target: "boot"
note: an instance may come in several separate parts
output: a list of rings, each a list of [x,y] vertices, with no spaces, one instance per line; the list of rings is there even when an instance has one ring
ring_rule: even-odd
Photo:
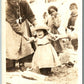
[[[25,71],[26,71],[26,66],[25,68],[24,63],[19,63],[19,68],[22,72]]]

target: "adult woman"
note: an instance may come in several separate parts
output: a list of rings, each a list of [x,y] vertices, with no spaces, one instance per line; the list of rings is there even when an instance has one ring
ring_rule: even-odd
[[[30,43],[29,45],[27,42],[23,37],[26,37],[27,38],[31,36],[31,30],[30,32],[29,21],[34,27],[35,23],[35,17],[29,5],[26,1],[27,0],[7,0],[6,17],[6,26],[7,24],[6,29],[6,33],[7,31],[6,36],[7,36],[6,43],[6,58],[10,60],[19,60],[20,68],[25,65],[24,64],[24,63],[21,59],[30,55],[33,54],[34,51]]]

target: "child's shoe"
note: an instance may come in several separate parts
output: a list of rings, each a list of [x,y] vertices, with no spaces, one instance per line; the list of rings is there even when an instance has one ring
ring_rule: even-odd
[[[26,69],[26,68],[22,62],[20,65],[19,63],[19,68],[22,72],[27,70]]]

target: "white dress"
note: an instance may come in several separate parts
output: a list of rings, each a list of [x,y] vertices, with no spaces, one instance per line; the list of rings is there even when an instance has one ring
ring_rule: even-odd
[[[48,38],[48,34],[47,36],[44,36],[44,37],[40,39],[38,38],[36,42],[37,44],[37,48],[34,54],[32,62],[32,67],[33,69],[40,68],[38,69],[43,68],[49,68],[54,67],[60,65],[60,63],[59,59],[55,50],[51,44]]]

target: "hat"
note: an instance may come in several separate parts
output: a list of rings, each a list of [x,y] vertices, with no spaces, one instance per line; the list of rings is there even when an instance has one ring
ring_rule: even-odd
[[[45,30],[49,30],[50,29],[47,25],[43,24],[44,25],[36,25],[36,27],[31,30],[33,31],[42,30],[40,29]]]

